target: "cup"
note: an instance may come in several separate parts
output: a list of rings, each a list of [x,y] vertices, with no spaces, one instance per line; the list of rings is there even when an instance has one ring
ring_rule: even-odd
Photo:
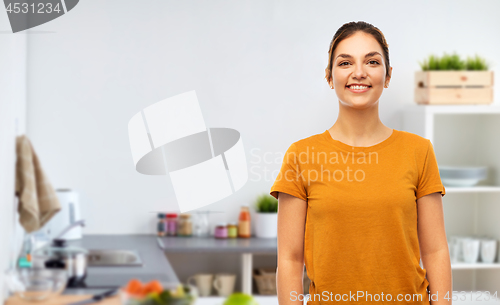
[[[451,259],[451,263],[455,263],[462,262],[463,260],[462,241],[464,237],[462,236],[455,235],[450,237],[449,250]]]
[[[235,274],[225,273],[219,273],[215,275],[215,280],[213,281],[213,285],[214,287],[217,291],[219,296],[223,296],[226,297],[232,294],[234,289],[236,279],[236,275]]]
[[[488,239],[484,238],[486,239],[481,239],[480,255],[483,263],[488,263],[488,264],[492,263],[496,260],[497,248],[497,240],[493,239]]]
[[[462,239],[462,248],[464,261],[467,263],[477,263],[479,257],[480,247],[480,241],[479,239],[471,238],[464,238],[466,239]]]
[[[211,291],[212,283],[214,275],[213,274],[205,273],[199,273],[192,276],[187,279],[187,283],[193,285],[192,280],[196,281],[195,282],[194,286],[196,286],[198,290],[200,296],[209,296],[211,295]]]
[[[457,235],[453,237],[455,242],[454,247],[454,255],[456,258],[458,262],[466,262],[464,250],[464,245],[465,241],[473,239],[473,237],[472,236],[464,235]]]

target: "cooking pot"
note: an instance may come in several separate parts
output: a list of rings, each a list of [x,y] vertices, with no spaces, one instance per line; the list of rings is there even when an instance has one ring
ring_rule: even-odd
[[[36,250],[33,256],[33,263],[35,267],[53,269],[51,268],[60,269],[65,269],[68,277],[67,287],[85,287],[84,281],[87,274],[87,256],[88,252],[86,249],[72,246],[66,246],[66,240],[60,239],[54,239],[51,245],[49,245]]]
[[[45,268],[65,269],[67,273],[68,279],[67,287],[75,288],[76,287],[85,287],[84,281],[87,274],[87,270],[88,258],[87,260],[88,251],[83,248],[72,246],[68,246],[65,239],[62,239],[62,236],[75,227],[84,225],[84,219],[71,224],[58,235],[51,243],[40,248],[34,251],[32,259],[32,263],[34,267]]]

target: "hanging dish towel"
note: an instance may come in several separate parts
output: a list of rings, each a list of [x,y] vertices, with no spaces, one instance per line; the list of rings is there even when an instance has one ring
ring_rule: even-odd
[[[16,138],[16,152],[17,156],[16,167],[16,194],[19,199],[18,211],[20,216],[19,221],[28,234],[29,233],[36,231],[45,225],[61,208],[59,201],[55,192],[42,169],[41,165],[30,141],[24,134]]]

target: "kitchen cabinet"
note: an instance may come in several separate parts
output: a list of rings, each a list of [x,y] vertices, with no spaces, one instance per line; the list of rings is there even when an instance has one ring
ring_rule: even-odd
[[[439,166],[451,165],[460,166],[489,166],[487,179],[472,187],[448,187],[445,184],[446,194],[443,198],[446,230],[448,241],[452,235],[465,235],[480,236],[485,235],[500,240],[500,223],[498,219],[500,212],[500,144],[500,107],[494,105],[413,105],[403,108],[403,130],[414,133],[431,140]],[[454,291],[489,291],[493,293],[500,290],[500,265],[497,257],[494,264],[484,264],[480,263],[470,264],[460,263],[452,264]]]

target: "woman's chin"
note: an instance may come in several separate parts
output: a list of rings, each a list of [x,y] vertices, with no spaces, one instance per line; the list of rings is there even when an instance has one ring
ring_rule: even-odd
[[[364,99],[352,99],[347,102],[348,103],[343,102],[344,105],[350,107],[357,109],[363,109],[372,107],[376,105],[376,102]]]

